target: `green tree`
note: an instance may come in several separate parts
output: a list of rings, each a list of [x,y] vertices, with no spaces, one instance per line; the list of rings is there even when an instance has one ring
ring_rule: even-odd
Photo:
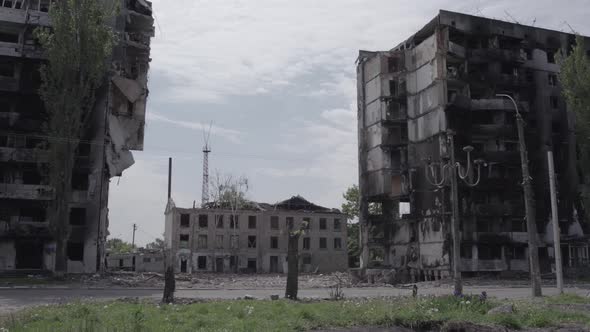
[[[114,31],[107,25],[107,21],[115,11],[107,9],[102,1],[90,0],[61,0],[51,5],[49,13],[52,24],[52,28],[38,28],[35,33],[47,56],[47,63],[40,68],[42,82],[39,92],[47,111],[47,120],[45,127],[48,136],[52,138],[47,148],[50,156],[47,171],[50,185],[54,188],[55,197],[51,211],[51,228],[56,244],[55,272],[59,275],[67,271],[66,247],[69,236],[69,205],[71,198],[72,173],[75,161],[75,155],[82,133],[87,127],[95,102],[96,91],[103,83],[107,68],[106,60],[110,56],[114,43]]]
[[[585,174],[590,167],[590,61],[586,53],[584,38],[578,35],[576,38],[576,44],[571,48],[571,53],[567,56],[560,54],[558,61],[560,65],[560,70],[559,77],[562,87],[562,92],[566,100],[569,110],[574,112],[576,119],[576,136],[578,159],[578,173],[586,178],[581,179],[584,183],[589,184],[590,180]],[[590,206],[590,195],[585,194],[582,198],[584,203],[583,206]],[[578,206],[579,211],[584,213],[582,206]]]
[[[344,202],[341,207],[342,212],[347,216],[347,246],[349,266],[354,267],[358,266],[360,257],[359,235],[359,223],[354,220],[358,219],[359,211],[359,189],[357,185],[353,185],[347,189],[345,193],[343,194]]]
[[[344,202],[341,207],[342,212],[347,216],[347,245],[349,264],[350,267],[357,267],[360,261],[361,247],[359,242],[360,238],[360,225],[358,220],[360,209],[360,194],[358,185],[355,184],[348,188],[344,194],[343,193]],[[369,203],[369,214],[381,214],[381,207],[375,203]]]
[[[153,242],[149,243],[145,246],[146,249],[155,250],[159,250],[163,251],[165,248],[165,244],[164,240],[160,238],[156,238]]]
[[[117,238],[112,238],[107,240],[106,245],[107,250],[111,253],[118,254],[129,253],[133,252],[134,246],[130,243],[126,242],[121,239]]]

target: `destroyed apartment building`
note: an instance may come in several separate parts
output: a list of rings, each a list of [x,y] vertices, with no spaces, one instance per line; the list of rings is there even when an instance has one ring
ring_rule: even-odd
[[[174,267],[176,272],[187,273],[204,272],[287,273],[287,248],[289,226],[295,230],[304,229],[299,241],[299,257],[300,271],[321,273],[346,270],[348,262],[346,218],[339,210],[322,207],[314,204],[299,196],[295,196],[287,200],[274,204],[247,202],[237,210],[223,204],[208,203],[202,208],[177,208],[171,198],[165,211],[165,238],[166,246],[174,258]]]
[[[0,0],[0,272],[12,270],[54,270],[56,243],[49,226],[50,209],[54,194],[42,166],[49,161],[48,153],[40,148],[41,143],[56,143],[43,132],[43,120],[47,113],[37,91],[41,83],[39,69],[45,60],[43,51],[33,36],[35,28],[52,26],[48,13],[50,0]],[[67,273],[90,273],[102,269],[108,225],[107,206],[110,178],[121,175],[123,171],[134,163],[131,150],[143,150],[144,129],[147,95],[147,81],[150,58],[150,42],[154,32],[151,3],[143,0],[120,0],[120,12],[112,21],[118,42],[113,51],[110,69],[106,76],[105,85],[98,91],[91,124],[84,134],[76,154],[75,172],[71,186],[73,199],[70,203],[70,236],[67,243]]]
[[[588,266],[588,226],[581,198],[588,180],[577,167],[576,142],[573,113],[567,109],[558,81],[559,66],[555,58],[560,51],[569,52],[575,43],[575,35],[441,10],[434,19],[411,37],[391,50],[378,52],[360,51],[357,70],[358,83],[359,177],[361,200],[360,222],[362,226],[363,267],[381,266],[399,271],[408,279],[431,280],[450,275],[452,242],[451,231],[451,180],[444,183],[440,166],[455,157],[467,174],[466,181],[458,180],[461,269],[465,275],[529,270],[525,213],[515,107],[509,98],[496,95],[504,94],[514,98],[525,121],[525,136],[529,157],[536,210],[541,271],[550,272],[553,258],[547,151],[552,150],[555,157],[563,263],[565,267]],[[400,214],[399,206],[409,207],[409,214]]]

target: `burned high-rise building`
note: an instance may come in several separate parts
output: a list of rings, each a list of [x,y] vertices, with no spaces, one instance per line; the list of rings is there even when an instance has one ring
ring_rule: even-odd
[[[58,140],[43,130],[43,123],[47,113],[38,91],[41,82],[39,66],[46,61],[43,51],[33,35],[36,28],[52,26],[48,13],[53,0],[0,0],[0,272],[15,270],[55,270],[55,232],[50,229],[51,203],[56,196],[43,167],[50,161],[43,143],[60,144]],[[99,270],[104,259],[104,246],[108,230],[107,204],[110,178],[117,176],[134,163],[131,151],[143,149],[148,73],[150,58],[150,42],[154,33],[151,2],[143,0],[120,0],[118,13],[111,23],[117,36],[117,44],[114,48],[104,85],[96,92],[96,101],[89,126],[82,136],[76,155],[72,177],[67,246],[67,273],[90,273]]]
[[[359,175],[361,199],[360,221],[363,228],[363,267],[381,264],[414,279],[431,279],[449,275],[452,257],[451,221],[452,217],[451,180],[437,186],[432,183],[443,180],[439,166],[454,157],[468,174],[465,181],[458,181],[458,214],[460,222],[460,268],[464,273],[528,271],[528,245],[515,107],[509,98],[496,96],[502,94],[514,98],[526,123],[525,130],[536,209],[540,263],[542,271],[550,271],[553,258],[547,151],[553,151],[555,158],[563,259],[564,266],[571,267],[588,264],[588,230],[581,192],[587,179],[577,167],[577,159],[574,115],[567,107],[560,88],[558,54],[567,54],[575,43],[575,35],[556,31],[445,11],[441,11],[434,19],[411,37],[391,50],[375,52],[361,51],[358,60]],[[473,147],[468,161],[467,155],[467,146]],[[410,212],[400,214],[399,205]],[[473,163],[478,158],[486,163]],[[447,167],[446,178],[452,174]]]

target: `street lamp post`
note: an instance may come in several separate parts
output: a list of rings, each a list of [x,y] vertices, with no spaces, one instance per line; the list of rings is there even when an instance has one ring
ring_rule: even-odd
[[[452,224],[451,232],[453,244],[452,257],[452,261],[454,285],[454,295],[460,295],[463,293],[460,263],[460,226],[457,176],[466,184],[471,187],[477,186],[481,178],[481,165],[485,167],[485,163],[482,159],[477,159],[472,162],[471,158],[472,146],[464,146],[463,151],[467,153],[467,164],[465,168],[455,160],[454,145],[454,132],[449,130],[447,133],[447,143],[450,147],[451,152],[449,161],[442,163],[433,163],[428,158],[426,168],[426,178],[432,185],[441,188],[450,180],[451,184]],[[472,163],[477,169],[477,173],[476,180],[470,179],[472,172]],[[437,178],[437,173],[434,165],[438,165],[440,169],[440,178]]]
[[[516,113],[518,135],[522,174],[523,181],[522,182],[524,194],[527,229],[531,280],[532,294],[533,298],[542,296],[540,271],[539,264],[537,238],[537,229],[535,213],[535,200],[534,202],[530,173],[529,175],[528,158],[524,135],[524,121],[519,111],[517,103],[510,95],[504,94],[497,94],[496,97],[503,97],[508,99],[513,103]]]

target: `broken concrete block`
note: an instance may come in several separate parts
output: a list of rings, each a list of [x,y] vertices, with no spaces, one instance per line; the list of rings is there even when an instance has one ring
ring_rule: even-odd
[[[244,297],[245,300],[255,300],[256,298],[254,296],[246,294]]]
[[[514,308],[513,304],[508,304],[506,305],[502,305],[494,308],[488,311],[487,314],[491,315],[498,314],[509,314],[514,313]]]

